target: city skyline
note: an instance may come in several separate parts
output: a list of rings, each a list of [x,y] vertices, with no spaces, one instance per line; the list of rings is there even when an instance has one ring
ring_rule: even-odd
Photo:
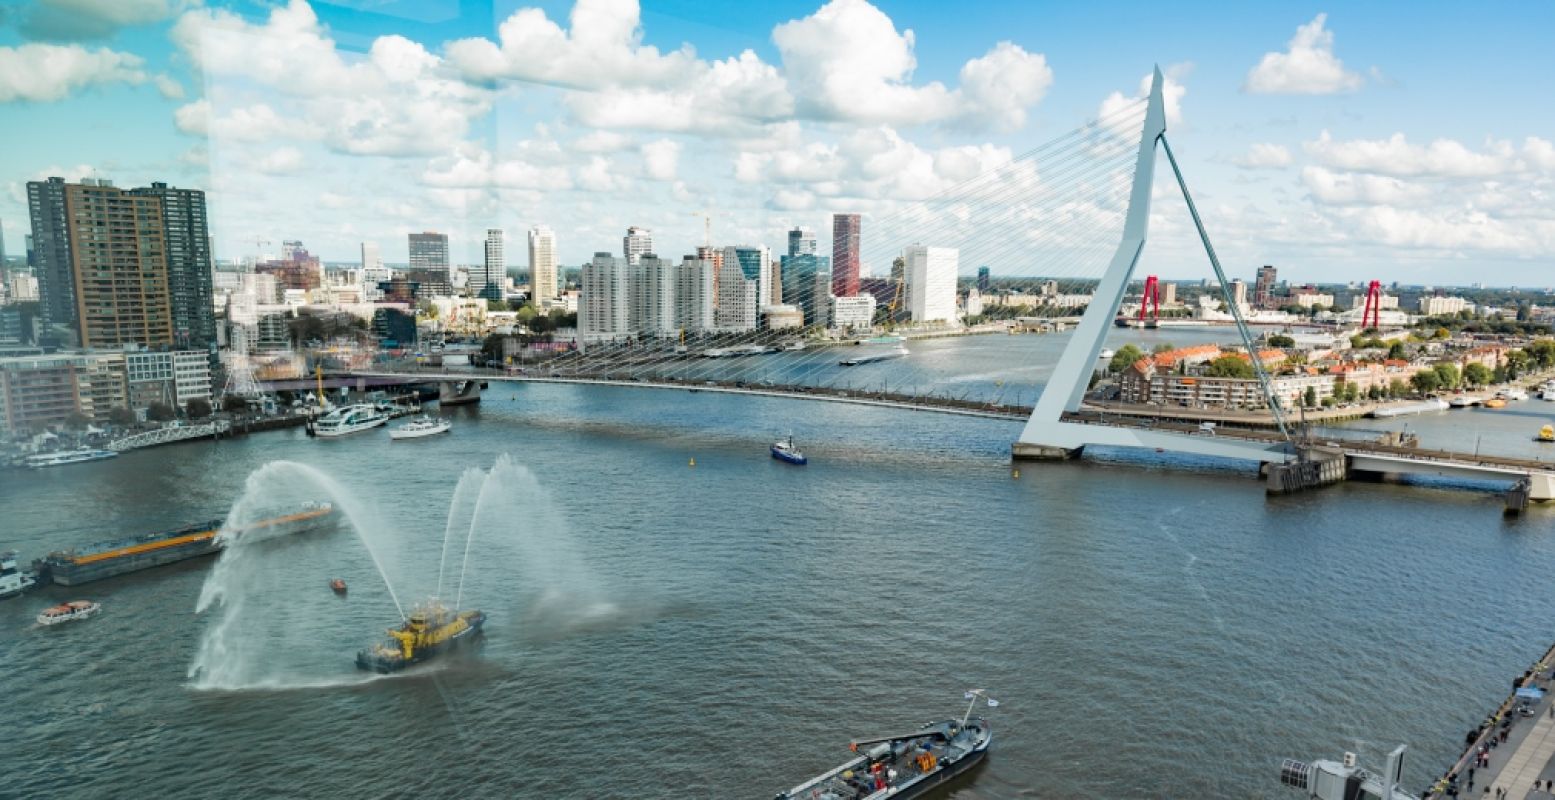
[[[0,92],[0,113],[22,127],[54,126],[60,135],[30,137],[1,156],[0,234],[17,243],[26,234],[24,183],[57,174],[69,181],[97,175],[127,186],[159,180],[208,191],[217,258],[252,256],[252,239],[302,238],[328,261],[351,261],[361,241],[379,241],[396,264],[406,233],[431,229],[449,233],[455,263],[479,263],[485,229],[526,230],[542,221],[563,232],[557,262],[574,266],[629,224],[653,229],[665,254],[690,253],[703,240],[698,208],[712,215],[713,245],[749,242],[781,246],[781,232],[805,224],[824,242],[834,213],[861,213],[867,238],[872,219],[997,164],[1138,95],[1139,77],[1158,59],[1168,74],[1169,124],[1224,261],[1238,275],[1275,262],[1323,281],[1466,283],[1488,270],[1506,284],[1539,285],[1555,225],[1540,199],[1555,174],[1551,111],[1512,98],[1537,95],[1540,48],[1519,43],[1551,9],[1522,9],[1517,24],[1440,4],[1407,24],[1412,47],[1399,45],[1397,7],[1249,9],[1189,31],[1171,23],[1178,10],[1137,10],[1173,35],[1168,43],[1112,29],[1102,11],[1018,7],[971,21],[944,10],[846,0],[765,9],[756,14],[583,3],[497,11],[495,20],[460,17],[438,27],[389,10],[371,19],[297,0],[274,8],[197,9],[127,20],[87,2],[67,25],[37,9],[18,9],[0,29],[0,59],[24,79]],[[1174,198],[1163,194],[1143,269],[1185,277],[1208,273]],[[286,63],[257,64],[225,56],[218,43],[286,52]],[[516,58],[513,36],[528,32],[551,48],[543,68]],[[1416,52],[1459,52],[1455,71]],[[1104,56],[1086,50],[1102,36],[1121,38]],[[819,47],[821,42],[847,42],[854,59]],[[103,136],[109,126],[130,126],[139,137]],[[47,57],[65,66],[57,74],[38,71]],[[883,275],[889,264],[865,263],[865,274]],[[1131,46],[1138,64],[1117,60]]]

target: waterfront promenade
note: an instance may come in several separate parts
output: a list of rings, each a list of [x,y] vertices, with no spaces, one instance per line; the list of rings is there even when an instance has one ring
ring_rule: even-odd
[[[1542,787],[1555,780],[1555,697],[1550,691],[1555,663],[1555,646],[1514,683],[1540,690],[1544,695],[1536,700],[1519,699],[1516,687],[1503,702],[1466,740],[1468,744],[1463,754],[1447,773],[1424,796],[1425,800],[1444,800],[1448,798],[1510,798],[1514,800],[1549,800],[1555,793]],[[1519,709],[1524,702],[1530,707],[1532,714],[1524,714]]]

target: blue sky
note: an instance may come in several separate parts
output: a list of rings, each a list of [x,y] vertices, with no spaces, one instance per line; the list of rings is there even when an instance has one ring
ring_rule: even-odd
[[[1555,282],[1555,109],[1548,100],[1555,69],[1555,4],[1254,4],[822,2],[723,3],[610,0],[541,3],[373,0],[202,5],[184,0],[57,0],[0,5],[0,125],[9,133],[0,154],[0,218],[8,252],[18,252],[26,227],[23,182],[45,174],[97,174],[130,186],[157,180],[208,189],[219,258],[238,258],[299,238],[329,260],[354,260],[361,240],[379,241],[388,260],[403,260],[407,231],[447,230],[457,259],[474,262],[483,230],[501,226],[515,243],[537,222],[556,228],[564,263],[617,247],[627,224],[652,226],[661,253],[682,254],[701,242],[700,209],[713,210],[715,241],[780,245],[786,227],[805,223],[827,236],[832,211],[854,211],[883,216],[1096,117],[1111,94],[1132,98],[1155,62],[1167,70],[1175,103],[1169,134],[1229,271],[1245,277],[1264,262],[1297,279],[1548,285]],[[1198,277],[1208,271],[1162,172],[1145,268],[1170,277]],[[1017,274],[1032,266],[1013,262],[994,270]],[[909,242],[872,242],[881,254]]]

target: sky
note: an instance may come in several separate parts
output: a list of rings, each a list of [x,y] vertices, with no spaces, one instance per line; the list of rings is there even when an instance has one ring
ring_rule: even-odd
[[[883,219],[1086,124],[1143,93],[1155,64],[1167,74],[1168,136],[1228,273],[1245,279],[1266,262],[1294,281],[1547,286],[1555,283],[1555,47],[1555,3],[1309,3],[803,2],[422,0],[202,3],[197,0],[0,0],[0,224],[8,254],[19,254],[27,228],[24,182],[47,176],[109,178],[122,187],[160,181],[207,190],[218,259],[277,252],[283,239],[299,239],[328,261],[356,261],[361,241],[378,242],[387,261],[404,262],[407,232],[446,231],[456,262],[477,263],[486,228],[506,230],[509,266],[525,266],[524,230],[541,223],[555,229],[564,265],[619,248],[627,225],[651,227],[659,254],[677,256],[702,244],[706,212],[715,244],[764,243],[780,251],[793,224],[816,228],[826,251],[832,212],[863,213],[868,271],[883,273],[899,241],[870,241],[871,219]],[[1151,235],[1140,269],[1178,279],[1209,275],[1208,264],[1164,161],[1156,174]],[[1040,272],[1040,258],[1010,255],[993,273]]]

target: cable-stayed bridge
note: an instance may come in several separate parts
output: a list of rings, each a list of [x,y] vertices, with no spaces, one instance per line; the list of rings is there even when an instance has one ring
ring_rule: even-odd
[[[569,383],[777,396],[1026,421],[1011,450],[1014,458],[1043,460],[1072,458],[1090,446],[1129,447],[1263,462],[1302,478],[1311,459],[1341,460],[1351,468],[1391,474],[1424,474],[1524,482],[1533,500],[1555,499],[1555,472],[1537,462],[1448,453],[1418,453],[1366,442],[1330,442],[1324,451],[1293,438],[1259,357],[1249,358],[1274,424],[1268,430],[1218,428],[1212,436],[1194,425],[1110,417],[1083,406],[1105,342],[1146,246],[1158,154],[1164,154],[1246,352],[1258,352],[1167,138],[1162,74],[1157,70],[1148,96],[924,200],[869,220],[859,247],[864,264],[894,264],[890,280],[872,302],[885,307],[886,334],[867,316],[842,338],[820,335],[819,314],[829,312],[835,330],[844,305],[831,298],[838,276],[821,272],[815,259],[787,261],[788,275],[770,269],[748,275],[760,306],[793,306],[803,317],[792,325],[755,330],[749,320],[731,327],[726,316],[692,325],[666,302],[642,301],[621,316],[637,323],[602,336],[583,323],[584,346],[514,369],[463,371],[404,365],[355,374],[362,379],[440,382],[451,399],[470,400],[482,380]],[[979,332],[955,328],[955,309],[942,309],[946,286],[930,298],[934,278],[928,260],[958,256],[962,265],[988,265],[998,276],[1041,279],[1048,317],[1037,323],[1074,330],[1068,337],[1041,337],[1020,359],[970,338],[963,347],[937,349],[935,337]],[[672,266],[656,265],[659,280],[672,280]],[[725,289],[717,293],[721,305],[736,294]]]

